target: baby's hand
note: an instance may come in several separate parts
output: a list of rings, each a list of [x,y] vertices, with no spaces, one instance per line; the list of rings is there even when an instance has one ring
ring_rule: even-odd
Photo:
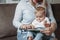
[[[50,23],[47,23],[47,21],[44,22],[45,27],[50,27]]]

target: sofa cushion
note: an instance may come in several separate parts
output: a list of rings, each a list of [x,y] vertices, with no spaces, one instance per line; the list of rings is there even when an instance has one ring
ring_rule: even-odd
[[[1,38],[0,40],[17,40],[17,37],[15,36],[11,36],[9,37]]]
[[[17,28],[13,27],[12,22],[15,9],[15,5],[8,4],[10,5],[6,4],[2,4],[4,5],[0,4],[0,38],[9,36],[16,35],[17,31],[16,33],[16,29]]]

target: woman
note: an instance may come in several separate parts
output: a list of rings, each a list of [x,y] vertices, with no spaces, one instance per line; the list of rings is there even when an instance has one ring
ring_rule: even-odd
[[[16,8],[15,15],[14,14],[13,24],[17,29],[17,40],[21,40],[19,39],[23,40],[27,40],[26,36],[27,32],[28,31],[20,30],[18,29],[20,28],[24,28],[25,29],[29,27],[27,26],[31,27],[30,26],[29,24],[33,22],[31,21],[33,21],[35,17],[34,12],[36,7],[39,6],[40,2],[39,4],[39,1],[33,0],[21,0],[18,4]],[[48,16],[50,20],[52,25],[51,26],[51,30],[50,28],[49,33],[51,33],[55,31],[56,27],[56,22],[54,18],[52,13],[50,4],[47,2],[46,2],[48,6],[47,9],[47,13],[48,11],[47,16],[49,12],[49,16]],[[46,31],[47,29],[43,31],[44,33],[48,33],[48,31]],[[50,40],[52,40],[51,38]],[[37,38],[37,40],[38,40],[38,39]]]

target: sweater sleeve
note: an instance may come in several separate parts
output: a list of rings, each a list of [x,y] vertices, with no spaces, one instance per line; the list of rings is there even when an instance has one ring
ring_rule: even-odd
[[[13,26],[17,28],[18,28],[22,25],[21,21],[23,16],[22,13],[22,8],[20,7],[22,7],[20,3],[19,3],[16,8],[15,13],[13,20]]]
[[[56,23],[56,21],[53,14],[51,6],[49,2],[47,0],[48,5],[47,9],[49,16],[50,21],[51,19],[51,24],[52,22]]]

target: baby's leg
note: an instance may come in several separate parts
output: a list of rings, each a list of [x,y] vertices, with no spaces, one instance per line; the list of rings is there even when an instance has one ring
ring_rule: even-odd
[[[37,33],[36,38],[35,36],[34,40],[42,40],[42,38],[43,34],[41,33]]]
[[[33,40],[33,33],[32,32],[28,32],[27,36],[27,40]]]

